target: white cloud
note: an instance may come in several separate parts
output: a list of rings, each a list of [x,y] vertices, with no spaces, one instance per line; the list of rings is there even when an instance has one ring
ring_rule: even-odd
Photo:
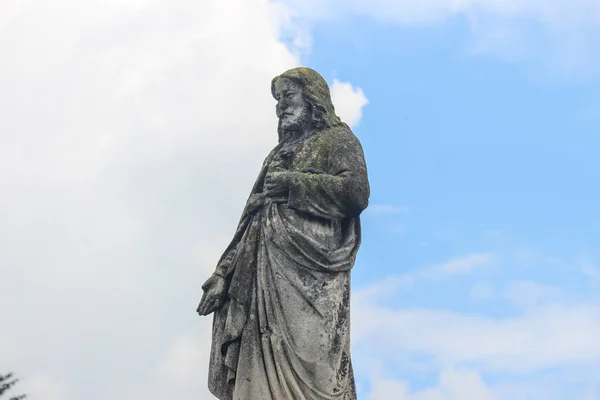
[[[377,0],[284,0],[297,10],[297,14],[313,22],[345,17],[366,16],[385,23],[394,23],[406,26],[417,26],[430,25],[459,18],[467,22],[473,35],[469,50],[476,54],[492,54],[511,61],[532,60],[536,66],[536,77],[544,76],[574,79],[585,79],[598,73],[600,62],[595,51],[595,45],[600,39],[600,2],[593,0],[451,0],[413,0],[399,1]]]
[[[408,385],[395,383],[392,381],[374,381],[374,391],[369,395],[369,400],[384,400],[392,398],[399,400],[492,400],[495,398],[490,390],[485,384],[477,372],[468,370],[459,370],[452,368],[448,368],[441,371],[438,384],[434,387],[412,393],[408,393],[407,389]]]
[[[539,20],[557,26],[569,26],[574,23],[600,24],[600,5],[593,0],[577,0],[567,3],[560,0],[537,1],[536,0],[438,0],[390,2],[385,0],[354,0],[350,1],[334,0],[321,1],[313,0],[290,0],[285,2],[292,5],[303,14],[317,19],[330,18],[346,14],[355,15],[368,15],[383,21],[394,21],[406,24],[421,24],[450,18],[459,14],[483,13],[491,13],[506,17],[524,17]]]
[[[367,398],[369,400],[393,399],[398,400],[526,400],[534,399],[559,400],[574,398],[585,400],[598,400],[599,393],[596,387],[596,381],[587,377],[583,379],[573,379],[560,374],[565,372],[544,373],[513,381],[508,380],[495,383],[487,383],[478,371],[467,368],[456,368],[451,366],[442,368],[439,374],[437,382],[433,386],[421,389],[411,389],[409,384],[405,380],[386,379],[378,376],[371,380],[371,389]],[[587,383],[581,383],[587,379]]]
[[[592,282],[598,282],[600,279],[600,269],[596,265],[595,261],[591,257],[583,255],[579,255],[575,260],[575,264],[579,266],[582,274],[586,277]]]
[[[592,264],[586,264],[582,266],[582,271],[584,275],[593,280],[597,280],[600,276],[600,269],[599,269]]]
[[[388,279],[356,291],[353,295],[353,350],[359,376],[364,375],[369,368],[376,371],[371,377],[370,400],[382,399],[398,393],[401,399],[419,400],[484,399],[525,399],[530,398],[561,399],[570,393],[577,398],[595,398],[594,386],[599,383],[595,372],[600,365],[600,346],[596,338],[600,328],[600,306],[592,302],[578,301],[560,302],[564,297],[558,289],[531,282],[512,282],[507,291],[511,302],[523,307],[509,315],[499,317],[454,311],[448,305],[437,308],[410,308],[405,306],[399,309],[388,298],[402,294],[400,280],[392,282]],[[440,380],[435,386],[417,390],[409,387],[407,374],[422,377],[424,373],[432,374],[441,370]],[[427,290],[427,280],[413,281],[419,289]],[[452,303],[452,299],[440,298],[437,303]],[[493,381],[485,381],[482,377],[486,375],[494,377]],[[408,381],[397,381],[400,375]]]
[[[56,378],[43,374],[44,375],[33,376],[25,379],[17,385],[11,391],[11,395],[16,395],[27,394],[27,398],[55,400],[66,400],[73,399],[69,392],[67,385]],[[27,393],[20,389],[27,388]]]
[[[147,399],[192,398],[208,399],[213,398],[209,391],[207,386],[209,353],[210,349],[211,321],[204,318],[192,332],[185,333],[173,338],[171,343],[164,349],[164,353],[156,361],[156,365],[149,369],[140,378],[119,386],[105,387],[99,398],[106,400]]]
[[[520,308],[528,308],[537,307],[543,304],[553,301],[561,296],[562,292],[561,290],[555,287],[528,281],[518,281],[510,283],[505,291],[504,295],[508,301]]]
[[[3,2],[0,6],[0,73],[2,117],[0,123],[0,300],[4,305],[0,349],[1,366],[23,378],[19,390],[46,398],[103,400],[121,398],[165,399],[175,392],[189,399],[206,389],[206,349],[211,320],[194,314],[203,284],[234,230],[244,202],[264,158],[276,141],[276,120],[269,82],[276,75],[300,63],[296,51],[278,40],[280,34],[306,34],[294,27],[286,9],[263,0],[127,0],[53,1],[32,0],[27,2]]]
[[[441,368],[434,386],[422,388],[413,388],[407,380],[403,379],[399,380],[388,376],[399,375],[390,369],[386,370],[380,365],[376,365],[371,374],[367,400],[384,400],[389,399],[404,400],[503,400],[502,398],[496,397],[477,371],[471,369],[448,366]]]
[[[341,82],[336,79],[334,79],[331,89],[332,100],[334,104],[336,112],[345,123],[354,128],[358,124],[362,116],[362,108],[369,103],[362,89],[353,87],[351,83],[347,82]]]
[[[445,275],[455,275],[469,273],[475,269],[481,267],[486,266],[491,264],[493,260],[493,256],[489,253],[473,253],[460,258],[455,259],[435,267],[433,267],[426,273]]]
[[[367,400],[386,400],[392,398],[403,400],[407,399],[407,386],[405,383],[393,380],[387,379],[377,379],[371,381],[372,388],[371,389]]]
[[[244,202],[264,158],[276,141],[276,119],[269,84],[274,76],[300,63],[298,55],[310,47],[309,35],[285,6],[261,0],[211,0],[196,2],[182,0],[40,1],[0,3],[0,72],[2,116],[0,120],[0,289],[0,302],[6,305],[0,337],[0,366],[23,378],[19,390],[41,398],[105,400],[209,397],[206,381],[211,320],[195,315],[203,283],[233,233]],[[332,85],[341,116],[350,123],[357,123],[366,100],[362,91],[347,83]]]
[[[528,311],[514,318],[498,319],[476,315],[465,315],[451,311],[420,309],[393,310],[380,305],[356,303],[353,312],[358,322],[354,325],[357,344],[369,341],[386,344],[387,354],[376,354],[383,357],[401,357],[401,353],[428,354],[441,363],[482,363],[489,369],[505,372],[530,372],[542,368],[597,361],[600,356],[600,346],[595,338],[595,332],[600,331],[600,307],[583,304],[569,306],[554,304]],[[564,320],[569,320],[569,324],[564,324]]]
[[[531,265],[543,265],[556,266],[561,264],[563,262],[561,260],[555,257],[548,256],[548,255],[530,248],[518,248],[515,252],[515,258],[517,261]]]
[[[159,365],[157,369],[157,375],[161,376],[172,383],[182,386],[186,385],[190,385],[194,386],[198,385],[198,377],[204,376],[208,376],[208,361],[210,353],[211,334],[212,330],[205,321],[203,325],[203,330],[197,335],[188,335],[181,336],[174,342],[163,360]]]
[[[490,253],[471,253],[437,265],[422,267],[403,275],[389,276],[384,279],[369,286],[362,288],[355,293],[353,297],[358,304],[365,304],[383,302],[398,292],[399,289],[413,286],[418,283],[424,283],[461,275],[467,275],[473,273],[479,268],[490,266],[494,261],[494,256]]]

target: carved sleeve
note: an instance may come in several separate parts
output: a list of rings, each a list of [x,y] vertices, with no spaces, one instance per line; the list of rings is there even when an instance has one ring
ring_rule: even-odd
[[[230,267],[235,254],[236,247],[232,247],[227,249],[226,254],[224,254],[217,266],[213,275],[217,275],[226,278],[228,271]]]
[[[289,194],[288,207],[300,211],[305,212],[318,217],[330,219],[340,219],[358,216],[367,207],[370,190],[363,150],[357,138],[351,132],[333,138],[333,142],[328,155],[328,171],[320,173],[314,171],[294,173],[291,179]]]
[[[215,270],[214,275],[217,275],[226,278],[233,273],[231,266],[232,261],[235,256],[239,242],[248,224],[250,218],[255,211],[264,205],[265,199],[263,193],[257,193],[262,185],[268,164],[273,157],[279,147],[276,147],[266,158],[263,163],[263,165],[242,213],[236,232],[232,241],[221,257]]]

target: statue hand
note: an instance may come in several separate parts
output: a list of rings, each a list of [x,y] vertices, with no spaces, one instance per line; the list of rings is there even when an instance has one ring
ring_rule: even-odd
[[[226,283],[224,278],[218,275],[212,275],[204,284],[202,287],[204,293],[197,309],[198,315],[207,315],[215,311],[221,307],[225,301],[227,292],[226,289]]]
[[[292,176],[292,172],[286,171],[281,172],[271,172],[266,175],[264,183],[263,191],[267,197],[274,197],[287,196],[289,191],[290,183]]]

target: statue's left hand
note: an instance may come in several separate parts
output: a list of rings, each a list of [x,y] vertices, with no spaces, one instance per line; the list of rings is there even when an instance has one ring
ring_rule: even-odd
[[[202,288],[204,292],[203,296],[198,306],[197,311],[199,315],[207,315],[219,309],[223,304],[226,297],[226,283],[224,278],[218,275],[212,275],[204,284]]]

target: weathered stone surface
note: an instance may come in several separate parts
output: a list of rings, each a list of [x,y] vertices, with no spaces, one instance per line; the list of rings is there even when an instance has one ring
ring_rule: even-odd
[[[279,143],[267,157],[245,207],[234,238],[219,261],[216,270],[203,286],[204,294],[197,310],[200,315],[214,313],[213,334],[209,373],[209,389],[219,400],[355,400],[356,396],[350,353],[350,275],[361,240],[360,214],[367,206],[370,191],[362,147],[350,128],[335,115],[327,82],[315,71],[308,68],[294,68],[275,78],[272,83],[272,93],[277,102]]]

